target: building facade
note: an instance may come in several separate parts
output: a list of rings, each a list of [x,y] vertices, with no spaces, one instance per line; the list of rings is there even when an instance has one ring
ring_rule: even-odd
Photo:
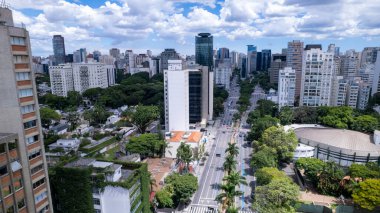
[[[278,97],[279,101],[278,99],[279,108],[286,106],[294,107],[295,97],[295,91],[296,77],[295,70],[290,67],[284,67],[286,68],[280,70],[279,73]]]
[[[108,86],[107,72],[106,68],[104,64],[96,63],[76,63],[72,64],[73,69],[74,89],[76,91],[77,91],[82,94],[83,92],[87,90],[87,89],[100,87],[101,88],[107,88]]]
[[[218,65],[215,69],[214,74],[214,79],[215,85],[223,87],[227,90],[229,90],[230,86],[230,79],[232,75],[232,66],[230,60],[223,60],[223,62],[222,63],[218,63]]]
[[[57,66],[53,66],[49,67],[49,73],[52,92],[52,94],[59,96],[67,97],[68,92],[70,91],[74,91],[74,87],[73,72],[71,64],[61,64]]]
[[[317,44],[305,49],[303,56],[301,87],[300,101],[299,104],[301,106],[329,106],[331,97],[331,90],[333,77],[334,65],[334,53],[323,52],[321,48]]]
[[[213,68],[213,36],[209,33],[199,33],[195,38],[195,55],[196,63],[202,66],[207,66],[210,72],[212,72]]]
[[[162,73],[163,71],[168,69],[168,61],[171,60],[179,60],[181,59],[179,55],[175,50],[176,49],[165,49],[160,55],[160,72]]]
[[[298,40],[293,40],[292,42],[288,42],[288,45],[286,57],[286,61],[287,67],[292,67],[296,72],[296,100],[300,96],[301,90],[302,75],[303,63],[303,51],[304,43]]]
[[[87,53],[86,48],[82,48],[78,50],[76,50],[73,54],[73,63],[78,63],[87,62]]]
[[[360,54],[357,52],[353,50],[348,50],[345,55],[344,54],[341,58],[341,74],[346,78],[350,78],[355,77],[358,75],[359,65],[359,58]]]
[[[53,44],[53,45],[54,58],[53,65],[57,65],[65,63],[65,59],[66,55],[65,52],[65,48],[64,37],[63,37],[60,35],[54,35],[52,40]]]
[[[273,54],[271,64],[269,69],[268,70],[270,78],[270,83],[275,84],[277,84],[279,81],[279,71],[285,67],[286,67],[286,54]]]
[[[254,72],[256,71],[257,63],[257,47],[254,45],[247,45],[247,71],[246,73],[248,77]]]
[[[3,150],[2,166],[7,165],[1,169],[3,173],[1,181],[3,201],[1,207],[4,212],[38,212],[36,213],[52,212],[51,197],[44,147],[37,95],[34,75],[31,71],[32,58],[29,34],[27,30],[23,28],[15,27],[13,22],[12,11],[3,5],[0,5],[0,78],[2,82],[0,86],[0,132],[7,133],[12,133],[11,136],[0,137],[1,144],[5,144],[5,150]],[[16,145],[16,152],[9,148]],[[12,164],[8,167],[8,161]],[[12,193],[15,196],[7,196]]]

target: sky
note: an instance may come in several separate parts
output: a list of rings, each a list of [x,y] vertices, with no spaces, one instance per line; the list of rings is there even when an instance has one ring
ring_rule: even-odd
[[[110,0],[106,1],[96,0],[6,0],[13,10],[15,24],[25,24],[30,33],[33,56],[47,56],[53,54],[52,43],[52,35],[59,34],[65,37],[66,55],[82,47],[87,48],[87,52],[98,50],[107,55],[110,48],[117,47],[123,52],[130,49],[137,53],[145,53],[149,48],[156,56],[166,48],[175,48],[181,55],[193,55],[195,50],[194,43],[194,36],[201,32],[210,32],[214,37],[214,49],[225,47],[240,52],[246,52],[246,45],[251,44],[256,45],[259,49],[272,49],[272,53],[281,52],[281,48],[286,48],[288,42],[294,40],[302,40],[306,44],[322,44],[323,49],[327,49],[328,44],[333,43],[340,47],[342,52],[349,49],[360,51],[365,47],[380,46],[380,0],[223,0]]]

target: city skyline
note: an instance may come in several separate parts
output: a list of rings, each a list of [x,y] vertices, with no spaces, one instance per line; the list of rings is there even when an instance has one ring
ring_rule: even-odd
[[[193,56],[195,47],[194,36],[201,32],[210,32],[214,37],[214,49],[225,47],[241,52],[246,52],[246,45],[253,44],[257,46],[258,50],[267,49],[272,49],[272,53],[277,53],[287,46],[287,42],[296,39],[302,40],[306,44],[319,43],[326,51],[328,43],[335,43],[343,52],[348,49],[362,50],[366,46],[375,46],[380,42],[380,23],[376,18],[376,12],[380,9],[375,0],[362,3],[358,1],[337,1],[332,3],[327,1],[310,1],[306,3],[296,0],[255,2],[251,1],[184,0],[176,1],[151,0],[142,2],[134,0],[100,1],[78,0],[62,0],[58,1],[46,0],[37,2],[29,0],[15,0],[8,2],[14,10],[16,24],[24,23],[30,32],[33,51],[33,55],[47,56],[53,54],[51,39],[56,33],[65,36],[66,52],[70,53],[81,47],[87,48],[89,52],[99,50],[103,53],[108,53],[109,49],[116,47],[122,50],[132,49],[140,54],[150,48],[155,56],[167,48],[175,48],[180,54]]]

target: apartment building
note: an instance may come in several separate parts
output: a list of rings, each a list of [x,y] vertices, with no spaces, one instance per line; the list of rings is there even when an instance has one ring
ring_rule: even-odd
[[[34,75],[31,71],[32,65],[32,60],[30,40],[28,31],[25,28],[15,27],[13,22],[12,11],[3,4],[0,7],[0,78],[2,82],[0,86],[0,132],[9,133],[0,137],[1,144],[5,144],[5,148],[0,155],[0,162],[3,167],[2,171],[1,182],[2,189],[0,195],[2,201],[1,209],[5,212],[35,212],[39,213],[52,212],[51,200],[48,174],[44,152],[43,139],[39,111],[36,87],[34,81]]]
[[[295,70],[290,67],[284,67],[286,68],[280,70],[279,73],[279,79],[278,96],[278,100],[279,108],[286,106],[294,107],[295,97],[296,76]]]
[[[57,66],[50,66],[49,69],[50,80],[52,92],[52,94],[59,96],[67,97],[68,92],[70,91],[74,91],[74,84],[72,66],[71,64],[61,64]]]

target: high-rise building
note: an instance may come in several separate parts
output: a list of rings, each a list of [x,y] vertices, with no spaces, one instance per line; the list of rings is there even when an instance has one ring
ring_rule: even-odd
[[[117,59],[118,58],[120,58],[120,49],[116,48],[111,48],[109,51],[109,55],[110,55]]]
[[[358,75],[363,81],[365,83],[372,85],[372,83],[374,78],[375,68],[375,64],[369,63],[368,64],[364,64],[359,70]]]
[[[292,67],[296,72],[296,101],[300,95],[301,90],[302,74],[302,67],[303,61],[302,63],[303,53],[303,46],[304,46],[303,42],[302,42],[298,40],[293,40],[292,42],[288,42],[287,54],[286,57],[287,67]]]
[[[228,90],[229,90],[230,86],[230,79],[232,75],[232,69],[231,60],[227,59],[222,60],[224,61],[219,62],[217,67],[215,67],[214,75],[215,81],[214,79],[215,85],[223,87]]]
[[[239,53],[235,51],[232,51],[231,54],[231,58],[232,68],[238,68],[239,66]]]
[[[257,47],[254,45],[247,45],[247,73],[246,71],[247,76],[249,76],[254,72],[256,71],[257,61]]]
[[[209,33],[199,33],[198,36],[195,36],[195,53],[196,63],[202,66],[206,66],[208,67],[210,72],[214,71],[213,70],[213,36]]]
[[[323,52],[320,45],[308,45],[305,49],[303,56],[302,74],[300,99],[299,106],[330,106],[332,79],[333,81],[334,65],[334,53]]]
[[[358,75],[359,65],[359,53],[354,50],[348,50],[345,55],[341,56],[341,74],[346,78],[350,78],[355,77]]]
[[[378,51],[380,51],[380,47],[365,47],[361,53],[360,62],[360,67],[364,66],[366,64],[374,64],[376,62]]]
[[[270,78],[270,83],[275,84],[277,84],[279,80],[279,71],[285,67],[286,67],[286,54],[273,54],[272,57],[272,59],[270,67],[268,70]]]
[[[100,87],[101,88],[107,88],[108,86],[107,71],[104,64],[96,63],[74,63],[72,64],[73,72],[74,86],[74,90],[80,93],[82,93],[87,90],[87,89]]]
[[[86,48],[82,48],[78,50],[76,50],[73,54],[73,61],[74,63],[78,63],[87,62],[87,53]]]
[[[346,99],[346,106],[349,106],[353,108],[357,108],[358,99],[360,86],[361,81],[360,78],[353,78],[348,81],[348,91]]]
[[[344,106],[346,103],[346,99],[348,87],[348,82],[342,77],[344,76],[334,76],[332,82],[331,91],[330,106]]]
[[[93,52],[93,59],[98,62],[99,62],[99,57],[101,56],[101,52],[96,50]]]
[[[247,77],[247,58],[245,54],[244,53],[240,53],[239,56],[238,66],[240,70],[240,78],[242,79],[246,79]]]
[[[99,57],[99,62],[107,65],[115,65],[115,58],[109,55],[102,55],[100,56]]]
[[[262,61],[263,63],[262,58],[262,52],[257,52],[256,55],[257,53],[256,58],[256,71],[262,71]]]
[[[265,71],[266,72],[270,68],[271,62],[271,50],[269,49],[263,49],[261,53],[261,71]]]
[[[380,92],[380,52],[378,52],[377,55],[376,61],[374,67],[374,71],[372,84],[371,95],[372,96],[376,93]]]
[[[59,96],[67,97],[69,91],[74,91],[74,87],[73,72],[71,64],[61,64],[57,66],[51,66],[49,67],[49,71],[51,86],[52,94]]]
[[[220,60],[231,58],[230,57],[229,49],[227,48],[219,48],[217,52],[217,59],[221,59]]]
[[[0,212],[52,212],[52,204],[47,167],[45,157],[44,146],[37,94],[34,75],[31,71],[31,60],[32,58],[29,34],[27,30],[19,27],[15,27],[13,22],[12,11],[3,4],[0,4],[0,77],[1,81],[0,88],[0,133],[0,156],[1,190],[0,197],[1,201]]]
[[[357,104],[357,108],[361,110],[365,110],[367,107],[370,95],[371,87],[371,85],[367,83],[363,82],[361,82],[359,90],[358,100]]]
[[[295,98],[295,91],[296,77],[295,70],[290,67],[284,67],[286,68],[280,70],[279,73],[278,97],[278,99],[279,108],[286,106],[290,106],[292,107],[294,106]]]
[[[65,63],[65,59],[66,55],[65,52],[65,48],[64,37],[63,37],[60,35],[54,35],[52,40],[53,46],[54,58],[53,65],[56,65]]]
[[[213,95],[213,78],[210,79],[208,69],[206,66],[193,65],[189,67],[183,67],[181,60],[169,60],[168,70],[164,70],[165,105],[165,115],[166,131],[172,131],[179,130],[184,131],[189,130],[189,123],[198,123],[206,125],[207,121],[212,119],[213,101],[212,103]]]
[[[179,60],[180,58],[179,54],[174,50],[176,49],[165,49],[160,55],[160,63],[161,61],[160,69],[160,73],[164,72],[162,71],[168,69],[168,61],[171,60]]]

